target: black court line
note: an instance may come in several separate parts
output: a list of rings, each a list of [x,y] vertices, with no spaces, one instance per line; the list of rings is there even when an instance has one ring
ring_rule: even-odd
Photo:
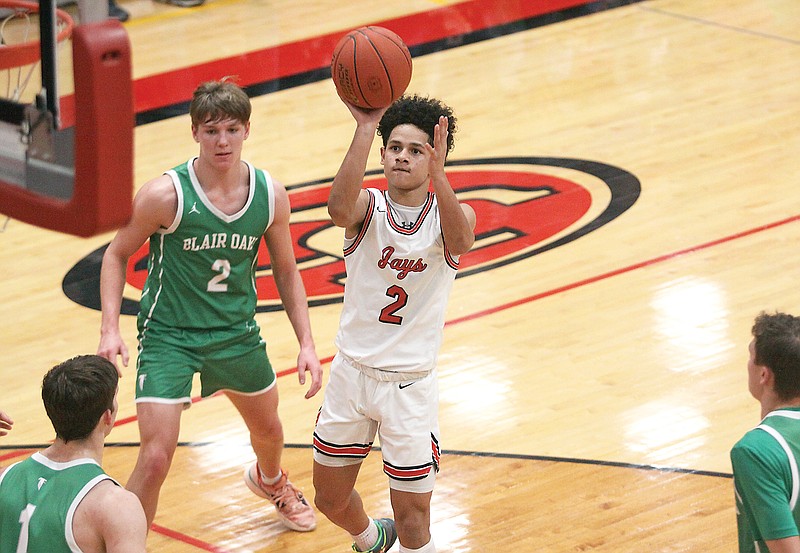
[[[441,450],[442,455],[448,455],[466,457],[525,460],[613,467],[618,468],[665,473],[673,473],[729,479],[733,477],[732,473],[664,466],[580,458],[508,453],[484,452],[461,450]],[[26,450],[23,454],[27,455],[30,450],[42,450],[53,444],[28,444],[0,445],[0,450]],[[104,447],[115,448],[140,447],[140,442],[107,442]],[[219,445],[214,442],[185,442],[178,442],[179,447],[204,447]],[[284,449],[314,449],[311,444],[290,444],[284,444]],[[372,451],[381,451],[380,446],[372,447]]]
[[[746,34],[762,38],[784,42],[789,44],[800,45],[800,40],[794,39],[787,37],[763,32],[726,24],[699,17],[682,14],[676,12],[649,6],[642,6],[641,10],[678,19],[689,21],[703,25],[710,26],[731,31],[742,34]]]
[[[525,31],[641,2],[645,0],[598,0],[585,4],[565,9],[466,33],[460,34],[408,47],[413,59],[415,58]],[[284,76],[242,87],[250,97],[257,97],[325,80],[330,78],[330,66],[326,62],[324,65],[312,70]],[[136,114],[136,125],[138,126],[188,114],[190,101],[186,101],[166,106],[140,112]]]

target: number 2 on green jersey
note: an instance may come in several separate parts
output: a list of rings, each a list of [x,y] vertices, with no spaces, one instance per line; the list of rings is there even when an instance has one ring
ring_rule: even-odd
[[[216,259],[212,265],[212,270],[218,273],[207,283],[207,292],[227,292],[228,288],[227,283],[222,282],[230,276],[231,269],[229,260],[221,259]]]

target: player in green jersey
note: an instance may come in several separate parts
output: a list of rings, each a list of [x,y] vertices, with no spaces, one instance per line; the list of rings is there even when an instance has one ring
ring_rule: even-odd
[[[117,415],[118,374],[116,368],[107,360],[95,355],[86,355],[73,358],[54,367],[45,375],[42,385],[42,396],[45,408],[56,432],[56,437],[52,445],[23,461],[13,464],[0,474],[0,553],[40,552],[61,553],[80,551],[87,553],[144,553],[147,530],[144,512],[137,497],[117,484],[101,468],[104,440],[112,429]]]
[[[199,145],[199,155],[146,183],[136,195],[131,222],[121,228],[105,252],[101,272],[102,324],[98,354],[114,362],[119,355],[126,366],[130,357],[119,330],[120,306],[129,258],[149,238],[150,251],[148,277],[143,290],[138,321],[139,353],[137,361],[136,400],[141,442],[138,460],[126,486],[142,500],[149,524],[156,514],[160,489],[167,476],[178,441],[181,413],[190,402],[193,373],[199,373],[204,397],[221,390],[228,396],[246,423],[257,460],[245,470],[245,482],[254,493],[273,502],[281,522],[295,531],[310,531],[317,525],[314,511],[301,492],[291,484],[281,466],[283,431],[278,412],[276,378],[255,318],[256,304],[255,268],[262,235],[267,246],[276,286],[301,348],[296,362],[300,384],[305,384],[307,372],[312,379],[305,398],[315,395],[321,386],[321,369],[311,332],[306,294],[296,263],[289,226],[290,206],[287,191],[268,174],[241,159],[244,142],[250,133],[251,102],[243,90],[229,80],[202,83],[195,91],[190,107],[193,137]]]
[[[800,504],[800,475],[797,470],[800,459],[800,318],[784,313],[768,314],[762,313],[756,319],[752,329],[753,338],[749,346],[748,375],[749,392],[761,403],[761,423],[738,441],[730,452],[733,469],[740,553],[800,553]]]

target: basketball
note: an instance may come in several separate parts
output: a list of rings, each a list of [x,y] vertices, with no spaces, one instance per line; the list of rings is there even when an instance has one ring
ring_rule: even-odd
[[[349,32],[338,43],[334,49],[331,62],[331,75],[338,94],[342,99],[359,107],[370,109],[386,107],[401,96],[405,91],[410,81],[412,72],[412,62],[410,52],[401,38],[393,32],[385,28],[377,26],[365,26]]]

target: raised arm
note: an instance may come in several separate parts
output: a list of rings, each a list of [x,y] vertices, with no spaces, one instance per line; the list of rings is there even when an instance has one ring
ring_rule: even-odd
[[[101,269],[100,282],[101,306],[102,312],[100,338],[97,354],[114,363],[122,375],[116,360],[118,354],[122,359],[122,363],[127,367],[129,359],[129,352],[120,334],[119,320],[128,259],[138,250],[148,237],[162,227],[166,228],[174,221],[177,208],[177,196],[170,177],[163,175],[144,185],[134,198],[132,216],[129,222],[120,229],[104,253]]]
[[[362,188],[368,157],[374,140],[377,127],[386,108],[371,110],[365,110],[346,103],[357,124],[354,135],[348,150],[331,186],[328,202],[328,212],[334,224],[347,229],[346,236],[352,236],[357,233],[365,217],[368,204],[368,193]]]
[[[447,150],[448,117],[440,117],[434,131],[434,147],[426,143],[426,148],[430,154],[429,169],[430,176],[437,199],[444,239],[451,254],[455,256],[461,255],[469,251],[474,242],[474,230],[476,219],[474,210],[468,205],[459,202],[448,180],[444,169]]]
[[[290,205],[287,192],[279,182],[273,180],[275,193],[275,218],[265,233],[265,241],[269,251],[273,274],[278,291],[300,347],[297,362],[298,377],[300,384],[305,384],[306,372],[310,372],[311,384],[304,397],[310,398],[320,390],[322,382],[320,361],[317,356],[310,323],[306,291],[296,264],[292,240],[289,227]]]

